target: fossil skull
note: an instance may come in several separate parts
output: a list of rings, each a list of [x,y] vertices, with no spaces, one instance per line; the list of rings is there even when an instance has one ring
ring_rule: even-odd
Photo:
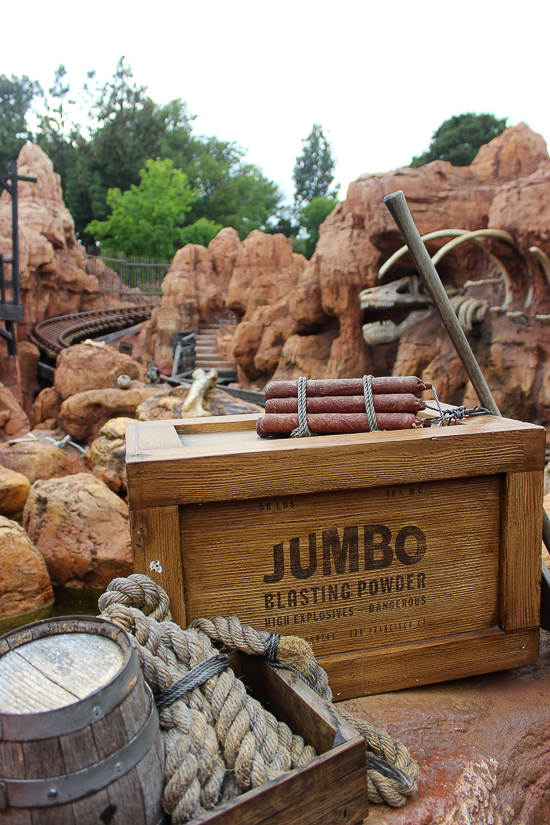
[[[376,345],[393,342],[399,339],[407,329],[427,317],[433,305],[430,297],[420,290],[419,279],[415,276],[406,276],[396,281],[377,287],[367,288],[360,293],[360,303],[363,311],[380,312],[410,310],[404,320],[398,323],[388,319],[382,319],[365,323],[362,327],[364,340],[371,345]],[[459,294],[453,289],[447,289],[453,307],[465,332],[473,333],[473,325],[481,321],[488,306],[487,302]]]
[[[360,293],[360,305],[363,310],[381,311],[395,309],[410,309],[411,311],[401,323],[386,319],[365,323],[362,328],[364,340],[369,344],[374,345],[385,343],[390,343],[399,339],[406,329],[426,317],[432,306],[431,298],[419,290],[419,279],[415,276],[406,276],[396,281],[377,287],[367,288]]]

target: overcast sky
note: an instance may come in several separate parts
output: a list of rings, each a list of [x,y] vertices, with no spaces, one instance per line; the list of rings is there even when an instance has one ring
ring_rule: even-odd
[[[320,123],[331,142],[337,162],[336,175],[343,197],[349,182],[365,172],[387,171],[404,165],[428,147],[432,133],[447,117],[469,111],[491,113],[513,125],[523,120],[548,141],[550,137],[549,76],[550,2],[539,0],[465,0],[452,2],[425,0],[342,0],[328,3],[321,0],[279,0],[275,3],[258,0],[123,2],[118,0],[54,4],[31,0],[3,7],[0,73],[36,78],[46,90],[52,84],[55,68],[63,62],[73,89],[80,89],[88,70],[95,69],[101,82],[110,78],[121,55],[132,65],[136,82],[148,86],[150,96],[159,104],[181,96],[196,117],[195,132],[235,141],[248,150],[247,160],[260,166],[290,199],[293,193],[292,172],[297,155],[314,122]]]

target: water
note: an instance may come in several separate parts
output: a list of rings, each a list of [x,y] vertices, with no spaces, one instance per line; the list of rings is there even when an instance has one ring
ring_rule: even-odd
[[[99,597],[105,590],[105,588],[97,588],[85,587],[77,589],[53,586],[55,601],[51,613],[51,617],[73,615],[82,615],[95,616],[99,614],[98,601]]]
[[[104,588],[96,588],[86,587],[78,589],[53,586],[55,602],[51,608],[43,608],[15,617],[4,619],[0,618],[0,635],[28,624],[51,617],[80,615],[89,616],[95,616],[99,614],[98,603],[99,596],[104,592]]]

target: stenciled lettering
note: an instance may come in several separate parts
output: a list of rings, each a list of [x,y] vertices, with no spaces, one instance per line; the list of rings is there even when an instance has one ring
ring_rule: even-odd
[[[427,546],[426,534],[417,525],[407,525],[399,529],[392,545],[392,531],[384,524],[363,525],[363,565],[365,571],[381,570],[391,567],[395,557],[399,563],[408,566],[416,564],[424,558]],[[359,526],[352,525],[341,528],[330,528],[322,531],[322,566],[320,571],[323,576],[341,575],[358,572],[360,568],[359,551]],[[319,569],[317,534],[312,532],[308,535],[307,552],[299,536],[291,538],[288,543],[289,567],[285,567],[285,542],[273,544],[273,571],[263,576],[264,583],[271,584],[280,582],[284,578],[286,569],[292,578],[300,580],[310,579]],[[377,585],[383,594],[390,593],[394,590],[413,589],[411,574],[407,574],[406,579],[401,576],[382,577]],[[312,588],[311,596],[313,603],[317,602],[317,588]],[[366,584],[364,590],[371,586]]]

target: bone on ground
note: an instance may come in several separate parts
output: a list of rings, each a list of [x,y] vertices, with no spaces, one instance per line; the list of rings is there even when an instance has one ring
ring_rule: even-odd
[[[216,385],[218,378],[218,374],[216,370],[212,369],[207,372],[198,367],[192,374],[193,382],[181,410],[181,417],[193,417],[208,416],[211,414],[204,409],[202,405],[205,395],[208,390]]]

